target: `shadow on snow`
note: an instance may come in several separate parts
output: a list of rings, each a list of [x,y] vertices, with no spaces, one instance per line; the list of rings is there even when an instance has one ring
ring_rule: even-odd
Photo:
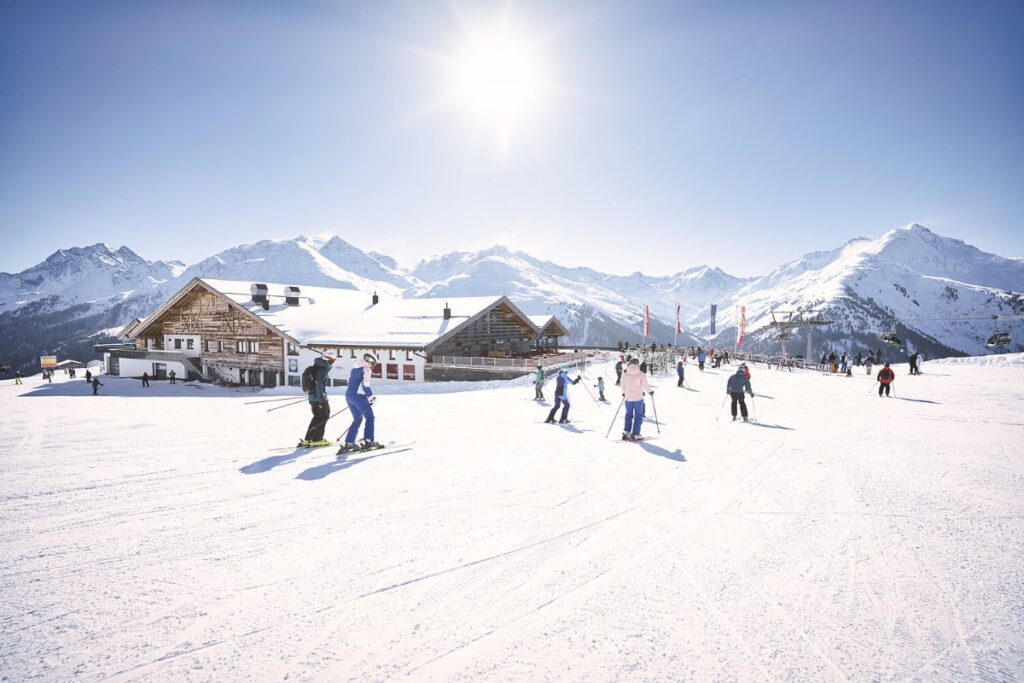
[[[308,481],[314,481],[322,479],[331,474],[372,459],[393,454],[400,453],[411,450],[411,446],[399,449],[391,450],[385,453],[367,455],[350,460],[337,460],[320,465],[311,467],[296,475],[296,479]]]

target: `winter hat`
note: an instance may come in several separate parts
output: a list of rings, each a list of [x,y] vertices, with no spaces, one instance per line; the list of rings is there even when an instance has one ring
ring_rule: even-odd
[[[322,354],[322,359],[329,363],[334,363],[336,359],[336,358],[333,354],[325,353],[326,354]]]
[[[640,363],[638,358],[631,358],[629,361],[629,364],[639,366]]]
[[[371,353],[365,353],[363,356],[364,361],[373,364],[377,364],[377,358]]]

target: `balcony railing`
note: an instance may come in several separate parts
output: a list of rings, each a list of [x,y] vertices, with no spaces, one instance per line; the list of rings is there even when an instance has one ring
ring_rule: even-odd
[[[538,365],[545,367],[565,363],[572,363],[580,361],[588,356],[584,353],[573,353],[526,358],[501,358],[450,356],[434,356],[430,364],[435,366],[504,369],[533,369]]]

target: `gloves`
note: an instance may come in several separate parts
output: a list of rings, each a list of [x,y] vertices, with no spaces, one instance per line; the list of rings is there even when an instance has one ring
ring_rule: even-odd
[[[649,395],[653,397],[654,391],[652,390],[651,389],[648,393]]]

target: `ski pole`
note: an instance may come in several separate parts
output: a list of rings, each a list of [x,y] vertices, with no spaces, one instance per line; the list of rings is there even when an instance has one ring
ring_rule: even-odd
[[[282,408],[291,406],[300,403],[305,402],[309,399],[303,398],[286,404],[267,409],[267,412],[271,412]]]
[[[659,435],[661,434],[660,429],[660,425],[657,414],[656,404],[652,392],[650,396],[652,403],[652,407],[654,411],[655,421],[657,430]]]
[[[296,400],[294,396],[289,396],[287,397],[261,400],[244,402],[244,405],[257,404],[261,403],[274,402],[280,402],[292,400]]]
[[[314,425],[315,428],[327,423],[331,419],[336,416],[348,410],[347,404],[346,407],[340,409],[332,413],[326,418],[322,421]]]
[[[868,389],[870,390],[866,393],[871,393],[876,390],[875,389],[876,385],[878,384],[878,380],[876,380],[876,382],[872,384],[871,388]]]
[[[751,405],[753,417],[754,421],[756,422],[758,418],[757,419],[756,403],[754,395],[751,395]]]
[[[725,397],[724,397],[719,410],[716,415],[716,421],[719,421],[720,416],[721,412],[724,407],[726,400],[728,400],[729,396],[727,393]]]
[[[614,425],[618,415],[625,401],[624,395],[616,411],[612,421],[606,434],[606,440],[611,430]]]
[[[600,406],[600,402],[595,398],[593,394],[589,389],[586,384],[583,384],[584,388],[590,396],[595,403],[596,404]]]

